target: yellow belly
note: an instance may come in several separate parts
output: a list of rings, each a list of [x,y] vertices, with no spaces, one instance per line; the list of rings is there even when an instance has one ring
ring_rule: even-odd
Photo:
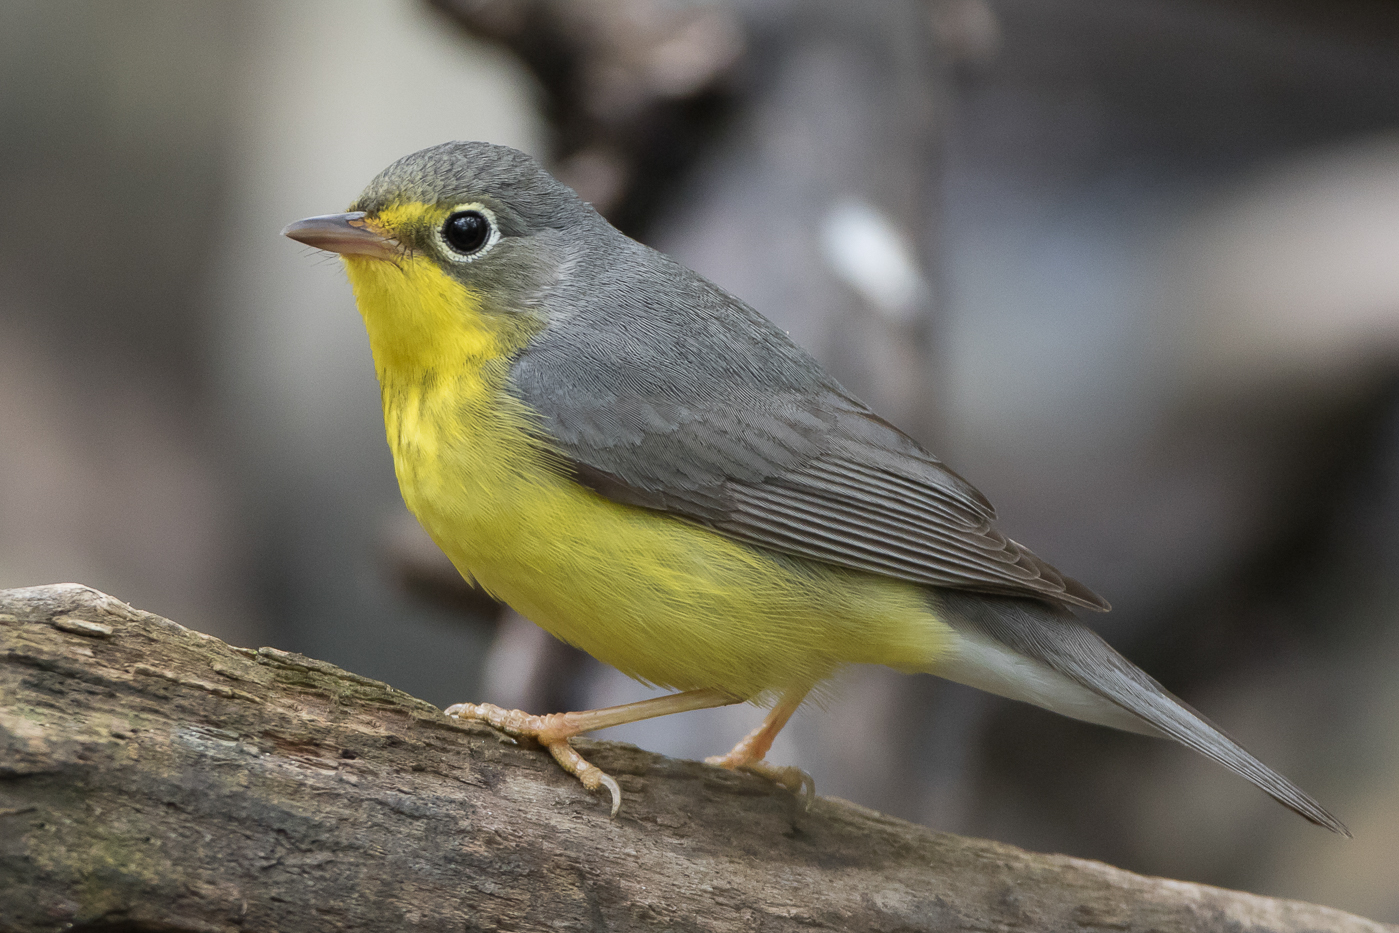
[[[462,414],[463,391],[443,388],[438,399],[421,398],[385,414],[405,502],[459,569],[543,628],[638,679],[677,689],[717,688],[746,699],[770,690],[814,685],[844,663],[880,663],[908,670],[928,670],[947,644],[947,629],[933,617],[920,589],[902,582],[766,553],[675,517],[611,502],[559,474],[527,440],[516,404],[495,392],[466,414],[470,433],[453,437],[440,413]]]

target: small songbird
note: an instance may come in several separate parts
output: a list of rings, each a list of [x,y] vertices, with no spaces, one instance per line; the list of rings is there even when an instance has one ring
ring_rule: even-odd
[[[847,664],[869,663],[936,675],[1096,724],[1173,739],[1228,767],[1313,823],[1349,835],[1340,820],[1134,666],[1076,618],[1073,609],[1107,610],[1106,601],[995,529],[993,508],[980,492],[840,385],[772,323],[704,278],[621,233],[523,152],[481,142],[452,142],[408,155],[379,174],[346,213],[308,218],[286,227],[286,236],[341,255],[366,326],[381,390],[387,437],[405,504],[463,574],[554,635],[639,680],[679,692],[615,708],[539,715],[463,703],[447,712],[539,741],[591,791],[606,785],[617,813],[620,788],[568,744],[578,733],[666,714],[748,701],[772,706],[762,725],[712,764],[755,771],[802,793],[812,791],[803,772],[764,760],[774,738],[812,690]]]

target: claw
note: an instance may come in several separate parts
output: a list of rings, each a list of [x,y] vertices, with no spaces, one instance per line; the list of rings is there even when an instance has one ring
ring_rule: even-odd
[[[814,801],[815,793],[814,780],[810,774],[797,767],[773,765],[763,760],[740,766],[744,770],[759,775],[783,787],[800,798],[803,811],[809,811]]]
[[[709,756],[704,763],[732,770],[740,770],[760,776],[778,785],[800,797],[803,811],[809,811],[814,801],[815,793],[814,780],[810,774],[794,766],[775,765],[761,759],[747,762],[733,760],[732,755]]]
[[[566,739],[545,744],[551,754],[562,768],[577,777],[586,790],[594,792],[601,786],[607,788],[611,796],[611,817],[615,818],[621,806],[621,790],[616,781],[609,775],[586,760],[571,745]]]
[[[608,789],[612,798],[612,803],[610,813],[610,818],[615,818],[619,811],[621,803],[621,791],[617,782],[609,775],[604,772],[599,771],[600,779],[600,783]]]

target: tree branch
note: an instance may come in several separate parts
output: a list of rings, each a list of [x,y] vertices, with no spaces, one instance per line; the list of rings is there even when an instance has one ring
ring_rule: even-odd
[[[481,726],[456,724],[430,705],[380,683],[293,653],[235,648],[79,585],[0,591],[0,931],[446,930],[1120,930],[1396,931],[1332,909],[1129,874],[1101,864],[932,832],[840,801],[821,798],[808,814],[763,780],[616,744],[579,742],[591,759],[617,777],[627,797],[617,821],[541,750],[509,744]]]

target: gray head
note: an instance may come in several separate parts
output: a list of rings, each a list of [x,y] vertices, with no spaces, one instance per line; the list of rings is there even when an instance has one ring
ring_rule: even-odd
[[[353,204],[349,216],[362,216],[361,224],[391,241],[398,255],[432,257],[450,276],[498,301],[497,307],[531,305],[549,287],[559,268],[588,243],[592,247],[619,235],[571,189],[553,178],[530,156],[512,148],[481,142],[448,142],[402,157],[378,175]]]

